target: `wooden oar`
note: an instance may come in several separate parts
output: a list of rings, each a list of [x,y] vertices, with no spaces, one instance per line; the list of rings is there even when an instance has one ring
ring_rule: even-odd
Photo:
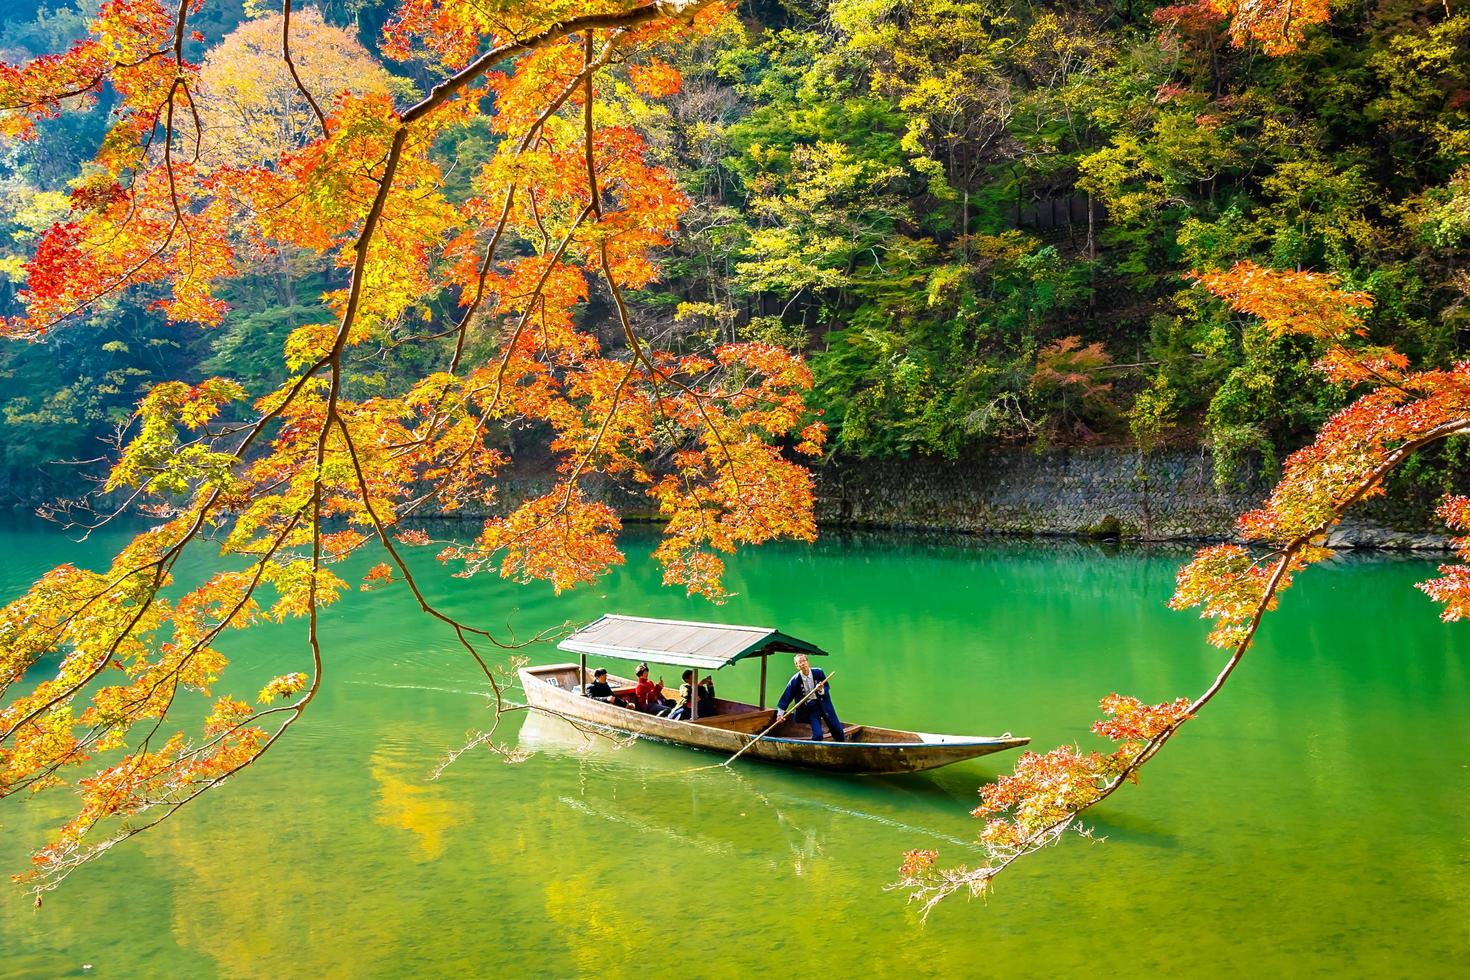
[[[784,721],[793,713],[810,699],[818,694],[836,673],[834,669],[830,674],[826,675],[821,681],[814,685],[812,690],[784,713],[780,713],[774,722],[723,763],[720,765],[727,767],[740,756]]]
[[[834,669],[807,694],[789,708],[786,712],[779,714],[775,721],[728,759],[721,763],[670,771],[662,774],[664,776],[679,776],[728,766],[758,741],[766,736],[800,707],[822,690],[836,672]]]

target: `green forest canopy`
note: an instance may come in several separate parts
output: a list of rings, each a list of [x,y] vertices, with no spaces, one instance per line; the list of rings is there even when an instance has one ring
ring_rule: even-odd
[[[1268,469],[1348,399],[1310,367],[1319,352],[1306,338],[1273,339],[1186,279],[1186,270],[1224,268],[1245,257],[1278,268],[1332,272],[1375,299],[1367,330],[1427,367],[1459,360],[1470,308],[1470,15],[1438,0],[1334,4],[1332,25],[1311,30],[1301,51],[1281,58],[1230,45],[1223,19],[1206,4],[1002,3],[985,0],[764,0],[741,6],[740,20],[694,50],[678,51],[683,91],[644,105],[660,156],[695,202],[661,281],[637,296],[644,318],[670,337],[758,339],[807,353],[817,378],[816,403],[833,429],[832,452],[844,457],[969,456],[996,445],[1208,443],[1223,481],[1248,465]],[[167,326],[140,293],[91,312],[86,329],[0,346],[4,440],[0,444],[0,496],[26,502],[57,492],[76,472],[52,461],[94,459],[149,385],[168,378],[199,378],[223,369],[262,393],[282,381],[281,343],[293,327],[321,317],[320,292],[337,285],[342,271],[279,254],[223,288],[231,310],[218,330]],[[105,98],[89,112],[46,121],[37,143],[6,142],[0,160],[0,315],[16,315],[27,250],[67,206],[67,182],[94,153],[110,109]],[[16,62],[60,48],[83,32],[97,0],[81,0],[3,24],[3,61]],[[325,0],[317,9],[371,63],[388,5],[374,0]],[[387,346],[353,370],[387,390],[423,349]],[[405,98],[437,81],[419,62],[363,71]],[[465,175],[488,154],[494,137],[471,124],[452,146]],[[213,38],[247,22],[245,6],[232,0],[203,8]],[[1399,479],[1441,484],[1459,453],[1456,448]],[[434,317],[453,318],[454,297],[429,298]]]

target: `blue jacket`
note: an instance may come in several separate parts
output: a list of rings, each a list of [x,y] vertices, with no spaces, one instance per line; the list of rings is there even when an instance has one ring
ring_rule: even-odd
[[[789,705],[801,700],[805,695],[800,672],[796,672],[789,681],[777,704],[777,712],[784,713]],[[827,707],[831,708],[830,684],[805,703],[800,710],[804,712],[819,702],[824,702]],[[819,668],[813,667],[811,671],[814,683],[819,683],[826,678],[825,672]]]

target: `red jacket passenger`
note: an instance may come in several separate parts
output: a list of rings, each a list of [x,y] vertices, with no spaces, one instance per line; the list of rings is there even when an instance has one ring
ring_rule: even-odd
[[[639,711],[655,713],[666,707],[666,702],[663,696],[663,682],[655,683],[650,680],[647,664],[640,664],[637,670],[637,683],[633,692],[633,698]]]

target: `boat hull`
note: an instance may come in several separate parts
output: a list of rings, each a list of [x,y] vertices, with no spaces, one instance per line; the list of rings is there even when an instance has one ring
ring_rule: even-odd
[[[922,771],[1026,745],[1028,737],[973,737],[905,731],[864,725],[851,725],[856,741],[839,742],[798,737],[805,724],[793,721],[785,722],[770,735],[755,741],[755,735],[768,726],[775,713],[736,702],[720,701],[720,713],[698,721],[673,721],[586,698],[576,692],[577,664],[561,664],[523,669],[518,673],[529,705],[581,724],[654,739],[731,756],[750,745],[741,757],[806,768],[857,774],[886,774]],[[614,688],[627,685],[624,679],[612,678]]]

